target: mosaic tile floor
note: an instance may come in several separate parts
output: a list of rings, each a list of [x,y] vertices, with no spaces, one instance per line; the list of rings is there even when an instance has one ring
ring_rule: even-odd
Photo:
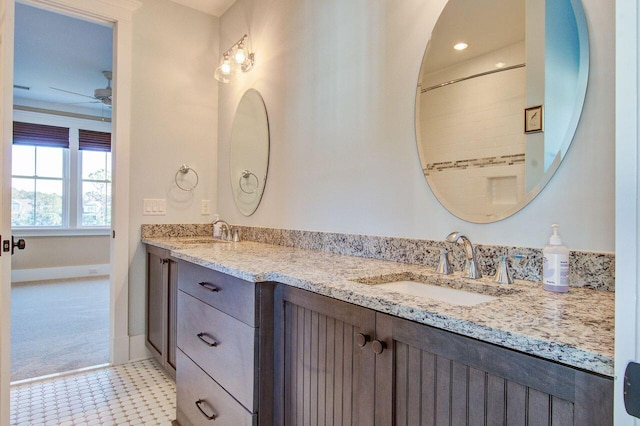
[[[37,426],[54,425],[58,426],[99,425],[170,425],[175,416],[176,407],[175,398],[175,384],[151,358],[123,365],[101,369],[24,384],[12,385],[11,390],[10,426]]]

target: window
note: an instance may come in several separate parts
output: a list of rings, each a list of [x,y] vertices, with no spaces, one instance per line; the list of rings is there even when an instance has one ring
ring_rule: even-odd
[[[111,170],[110,133],[35,124],[14,122],[14,135],[12,159],[12,227],[41,229],[45,228],[60,229],[75,229],[109,227],[111,215]]]
[[[109,133],[89,131],[81,129],[79,133],[79,142],[81,173],[81,226],[109,226],[111,214],[111,164],[110,141],[111,137]]]
[[[13,147],[12,212],[12,226],[45,226],[54,227],[63,225],[64,187],[63,176],[65,149],[36,146],[18,145]]]
[[[15,122],[14,127],[12,178],[12,226],[19,227],[62,227],[65,223],[65,193],[64,189],[65,169],[65,160],[69,145],[69,128]]]

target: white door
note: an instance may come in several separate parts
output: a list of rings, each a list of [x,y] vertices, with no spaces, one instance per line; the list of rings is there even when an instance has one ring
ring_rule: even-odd
[[[616,425],[639,425],[640,421],[627,414],[624,406],[623,383],[624,371],[630,361],[640,362],[640,327],[638,323],[640,312],[638,297],[640,286],[639,260],[640,250],[640,208],[638,194],[640,187],[638,147],[639,138],[638,127],[640,120],[639,100],[640,96],[639,75],[638,34],[638,0],[616,0],[616,211],[616,291],[615,350],[615,409],[614,413]]]
[[[13,15],[14,5],[13,0],[0,0],[0,73],[2,80],[0,87],[0,154],[0,233],[2,241],[11,239],[11,188],[10,183],[11,163],[12,111],[13,98],[12,94],[13,70]],[[1,251],[0,260],[0,425],[9,425],[9,410],[10,352],[9,348],[10,336],[10,303],[11,259],[10,252]]]

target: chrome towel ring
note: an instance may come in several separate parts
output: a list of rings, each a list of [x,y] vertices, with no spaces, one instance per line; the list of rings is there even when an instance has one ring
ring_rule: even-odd
[[[185,164],[182,164],[178,170],[175,175],[174,180],[176,184],[181,190],[189,192],[194,190],[197,186],[199,182],[199,177],[197,172],[192,168]],[[195,181],[190,188],[182,186],[179,182],[178,176],[185,175],[191,171],[195,176]]]
[[[260,183],[258,177],[247,169],[246,169],[241,172],[241,176],[239,180],[239,186],[242,191],[243,192],[247,194],[252,194],[257,192]],[[247,191],[243,186],[243,179],[247,179],[247,180],[252,176],[255,178],[256,182],[255,188],[251,191]]]

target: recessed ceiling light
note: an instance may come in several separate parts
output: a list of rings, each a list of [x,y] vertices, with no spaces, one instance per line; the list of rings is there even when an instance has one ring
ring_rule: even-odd
[[[453,46],[455,50],[461,51],[467,48],[468,46],[468,44],[463,42],[459,42],[461,43],[458,43]]]
[[[497,62],[495,65],[496,68],[504,68],[506,65],[506,63],[504,62]]]

